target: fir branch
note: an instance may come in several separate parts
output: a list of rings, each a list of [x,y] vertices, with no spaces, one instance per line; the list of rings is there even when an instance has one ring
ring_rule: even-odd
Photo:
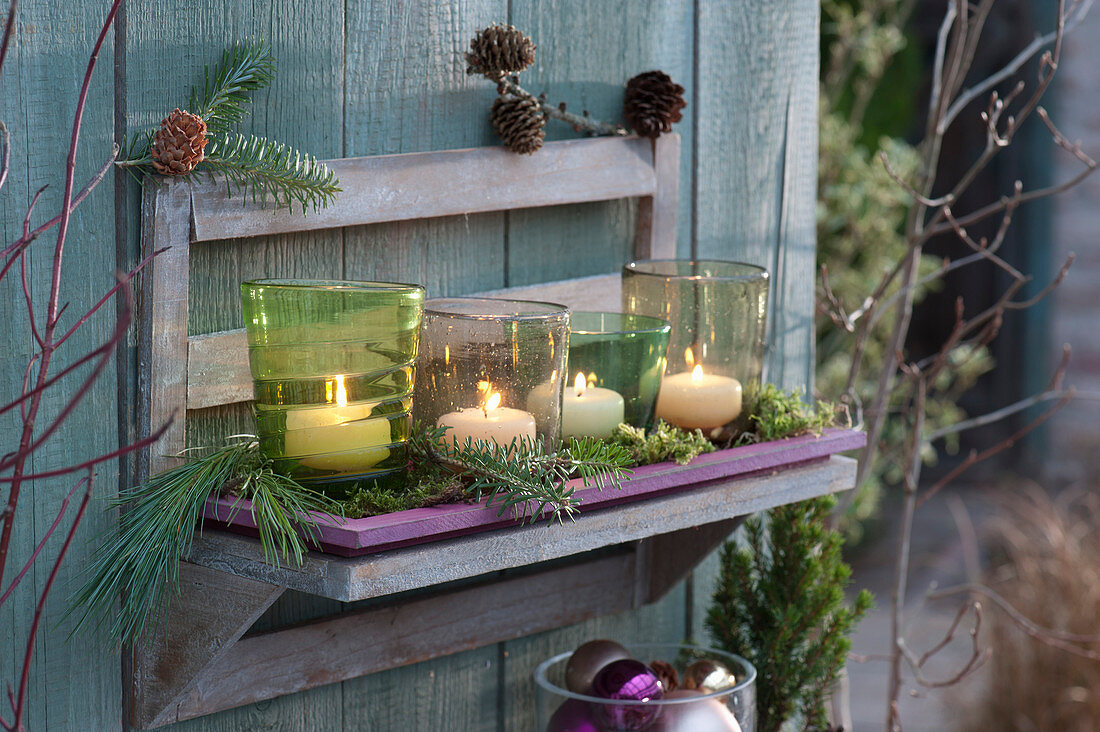
[[[274,77],[276,69],[275,61],[267,44],[260,40],[239,42],[225,51],[220,62],[212,72],[204,66],[204,80],[201,88],[192,88],[191,111],[205,121],[210,134],[214,136],[226,134],[244,118],[251,93],[268,85]]]
[[[325,164],[284,144],[256,136],[234,133],[212,139],[208,146],[205,159],[201,165],[204,171],[222,173],[225,179],[228,194],[232,196],[233,190],[248,189],[253,201],[265,206],[269,195],[276,205],[292,207],[296,200],[305,212],[307,205],[317,210],[331,203],[341,189],[335,173]]]
[[[78,616],[73,633],[89,629],[108,643],[134,642],[178,591],[179,561],[188,554],[196,526],[201,531],[203,506],[208,496],[228,485],[236,486],[237,495],[253,502],[252,510],[267,560],[278,567],[279,560],[300,565],[308,548],[298,530],[315,539],[317,527],[308,511],[334,512],[336,503],[272,472],[253,442],[238,442],[151,477],[146,483],[121,492],[110,504],[114,508],[125,507],[116,530],[103,537],[94,553],[85,583],[74,595],[67,613]],[[118,614],[114,612],[119,596],[123,600]],[[240,500],[234,504],[233,515],[241,508]]]
[[[576,475],[586,487],[591,484],[621,488],[621,479],[631,473],[628,467],[632,462],[629,452],[619,446],[588,438],[571,439],[568,447],[550,452],[545,451],[542,441],[516,438],[510,445],[501,446],[493,442],[472,441],[468,438],[461,445],[447,439],[447,428],[418,425],[409,443],[413,460],[430,462],[456,471],[467,480],[466,494],[476,501],[488,496],[488,505],[500,504],[499,516],[509,509],[515,510],[521,519],[531,523],[548,511],[550,522],[560,522],[574,515],[580,502],[574,495],[575,489],[566,483]]]

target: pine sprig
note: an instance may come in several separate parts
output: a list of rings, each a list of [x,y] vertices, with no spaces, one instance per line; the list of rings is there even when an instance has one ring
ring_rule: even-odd
[[[729,542],[721,551],[719,581],[707,619],[707,627],[722,648],[745,657],[758,669],[758,728],[763,732],[775,732],[797,712],[801,714],[804,730],[826,727],[825,700],[847,657],[852,627],[872,605],[871,594],[862,590],[851,607],[846,606],[844,591],[850,580],[851,571],[841,558],[842,535],[828,528],[827,521],[836,499],[827,496],[773,509],[768,514],[767,525],[758,515],[745,522],[745,547]]]
[[[308,205],[317,210],[331,203],[341,189],[336,175],[330,168],[313,157],[285,145],[256,136],[231,133],[211,140],[202,166],[208,172],[223,173],[229,195],[235,190],[247,189],[253,201],[265,206],[269,196],[278,205],[285,205],[292,208],[295,200],[301,205],[303,212]]]
[[[467,439],[461,444],[447,438],[447,428],[417,425],[409,445],[414,459],[432,462],[460,472],[467,480],[466,493],[476,501],[488,497],[488,505],[499,505],[498,516],[512,509],[521,520],[531,523],[548,511],[550,522],[563,523],[565,518],[572,518],[580,503],[568,481],[575,477],[581,478],[583,485],[613,486],[620,489],[622,478],[630,474],[628,466],[632,463],[629,453],[621,447],[588,438],[570,440],[570,446],[548,453],[540,440],[515,438],[508,446]]]
[[[298,530],[315,539],[317,528],[308,511],[333,512],[338,508],[332,501],[272,472],[258,452],[255,443],[243,442],[227,446],[152,477],[144,484],[121,492],[110,504],[115,508],[124,507],[116,530],[103,538],[93,556],[85,584],[75,593],[68,613],[78,617],[73,633],[88,629],[107,642],[119,644],[137,640],[174,595],[178,594],[179,561],[189,553],[195,528],[201,531],[203,504],[211,493],[232,485],[236,495],[253,501],[253,513],[267,560],[277,566],[280,560],[301,565],[308,547]],[[123,601],[117,615],[114,611],[120,595]],[[239,500],[234,506],[234,514],[242,508]]]
[[[251,93],[268,85],[274,77],[276,70],[275,60],[267,44],[261,40],[239,42],[225,51],[221,60],[212,71],[205,66],[203,86],[192,89],[191,102],[191,111],[204,119],[211,135],[221,135],[227,133],[245,117]]]

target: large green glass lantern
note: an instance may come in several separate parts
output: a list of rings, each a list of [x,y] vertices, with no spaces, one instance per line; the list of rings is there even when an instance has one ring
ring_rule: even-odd
[[[254,405],[260,448],[280,472],[308,485],[318,485],[329,494],[342,495],[356,483],[386,477],[406,467],[413,384],[425,290],[417,285],[395,283],[264,279],[244,282],[241,289],[255,399]]]

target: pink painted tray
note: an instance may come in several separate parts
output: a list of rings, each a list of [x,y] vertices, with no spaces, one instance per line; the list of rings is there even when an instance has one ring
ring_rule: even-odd
[[[715,481],[780,470],[827,458],[831,455],[860,448],[865,444],[865,435],[858,431],[835,429],[824,432],[820,437],[809,436],[739,447],[699,456],[686,466],[664,463],[640,467],[619,489],[582,488],[580,481],[574,481],[581,512],[601,510],[620,504],[691,489]],[[498,516],[499,506],[482,503],[459,503],[404,511],[359,519],[346,520],[318,514],[321,551],[344,556],[355,556],[473,533],[517,525],[518,521],[510,512]],[[230,524],[232,498],[211,499],[207,503],[204,514],[207,520],[229,531],[256,537],[256,528],[248,502],[244,501]]]

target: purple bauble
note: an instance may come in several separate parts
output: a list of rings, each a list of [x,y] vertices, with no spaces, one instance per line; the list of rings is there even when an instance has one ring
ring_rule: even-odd
[[[630,652],[620,644],[610,640],[599,639],[587,642],[578,647],[567,661],[565,672],[566,688],[574,692],[582,694],[589,694],[594,676],[606,665],[616,660],[632,658]]]
[[[577,699],[568,699],[559,706],[550,719],[546,728],[546,732],[601,732],[601,728],[593,716],[590,703]]]
[[[597,673],[592,685],[592,694],[606,699],[638,701],[660,700],[664,694],[662,684],[657,675],[642,662],[631,659],[622,659],[608,664]],[[597,712],[601,722],[614,730],[644,730],[653,723],[661,711],[660,706],[620,705],[599,705]]]

